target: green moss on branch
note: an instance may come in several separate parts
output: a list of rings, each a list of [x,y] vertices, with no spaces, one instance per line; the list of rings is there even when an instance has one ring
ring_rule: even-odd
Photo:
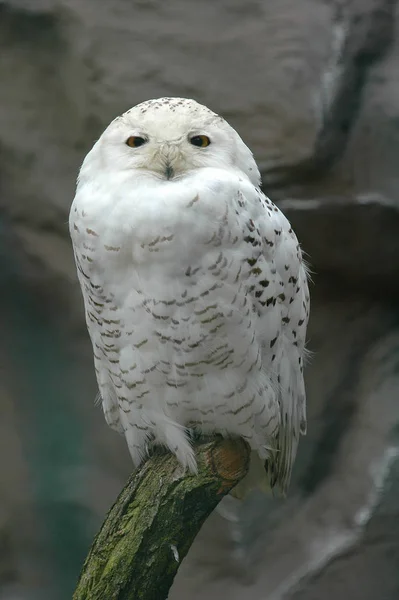
[[[73,600],[161,600],[166,599],[177,570],[205,520],[221,500],[247,473],[249,460],[249,447],[241,440],[223,440],[218,438],[213,441],[199,443],[196,447],[198,475],[185,475],[172,454],[155,454],[132,476],[109,512],[101,529],[94,541],[83,567]]]

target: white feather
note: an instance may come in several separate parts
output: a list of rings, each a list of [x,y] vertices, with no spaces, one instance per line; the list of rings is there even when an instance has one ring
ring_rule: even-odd
[[[213,432],[244,437],[262,460],[267,460],[267,475],[272,486],[277,483],[284,492],[288,486],[300,432],[305,432],[306,418],[303,372],[304,346],[309,307],[306,273],[299,245],[287,219],[258,189],[259,172],[248,148],[224,120],[192,100],[162,99],[141,104],[110,124],[83,163],[70,216],[70,229],[85,306],[87,325],[93,345],[97,378],[107,423],[125,435],[135,465],[145,458],[149,441],[169,447],[184,467],[195,472],[196,464],[187,428],[194,427],[206,435]],[[195,135],[207,135],[212,143],[202,149],[189,143]],[[146,143],[134,149],[125,144],[130,136],[142,137]]]

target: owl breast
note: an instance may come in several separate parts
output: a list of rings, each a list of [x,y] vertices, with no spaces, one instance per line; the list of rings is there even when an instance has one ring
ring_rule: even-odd
[[[202,173],[179,183],[139,191],[118,195],[119,201],[102,205],[78,193],[71,214],[71,228],[79,277],[84,296],[88,329],[92,340],[97,378],[107,422],[125,435],[134,462],[139,465],[151,440],[166,445],[184,465],[195,471],[196,465],[186,428],[194,428],[204,433],[217,432],[242,436],[264,460],[275,450],[281,419],[278,366],[285,358],[298,364],[298,358],[283,332],[282,317],[286,312],[283,280],[276,267],[276,250],[281,242],[282,225],[288,229],[290,225],[272,205],[265,205],[260,192],[240,177],[205,168]],[[296,244],[287,236],[287,251]]]

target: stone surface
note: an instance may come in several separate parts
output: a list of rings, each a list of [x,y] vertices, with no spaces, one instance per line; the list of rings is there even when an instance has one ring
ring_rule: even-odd
[[[309,433],[301,446],[290,496],[286,503],[256,497],[241,509],[238,526],[212,514],[185,561],[170,594],[174,600],[190,597],[307,600],[341,598],[397,600],[398,595],[399,547],[397,533],[398,462],[396,456],[399,333],[396,307],[399,283],[399,188],[397,162],[399,151],[399,40],[396,0],[239,0],[211,2],[144,0],[0,0],[0,307],[5,318],[0,349],[2,367],[0,452],[0,599],[69,599],[77,567],[102,517],[132,468],[122,439],[107,428],[100,410],[92,405],[96,387],[66,224],[77,172],[85,153],[113,117],[143,99],[165,95],[192,96],[224,115],[254,151],[262,170],[265,191],[280,203],[295,228],[314,271],[309,345],[314,354],[306,373],[309,397]]]

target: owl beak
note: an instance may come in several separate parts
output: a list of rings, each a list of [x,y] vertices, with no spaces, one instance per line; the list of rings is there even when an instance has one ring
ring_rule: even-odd
[[[173,178],[174,176],[174,170],[172,166],[168,163],[167,164],[165,170],[165,175],[167,180],[169,180]]]
[[[163,174],[168,181],[174,178],[176,173],[176,164],[178,160],[179,152],[178,145],[175,143],[168,142],[170,143],[163,143],[160,149],[160,154]]]

